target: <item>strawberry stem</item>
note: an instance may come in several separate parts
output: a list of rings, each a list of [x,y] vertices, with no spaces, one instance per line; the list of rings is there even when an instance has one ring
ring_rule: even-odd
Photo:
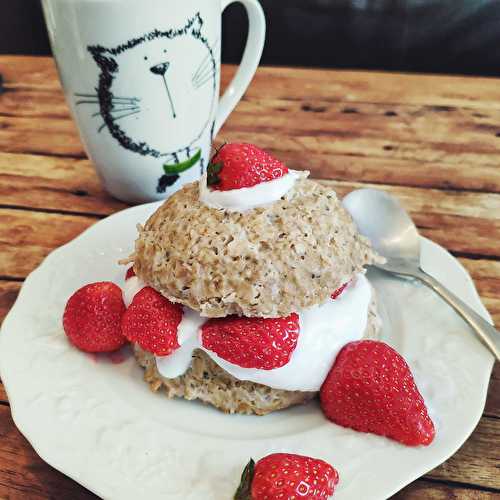
[[[220,146],[215,149],[215,152],[211,158],[209,163],[213,163],[214,159],[219,153],[222,149],[223,148],[227,145],[227,142],[225,142],[220,145]]]
[[[226,146],[227,142],[225,142],[217,148],[216,148],[215,152],[211,158],[208,165],[207,170],[207,185],[212,185],[220,183],[220,179],[218,175],[223,167],[223,162],[215,162],[215,159],[222,149]]]
[[[234,496],[234,500],[252,500],[251,493],[251,486],[254,474],[255,461],[251,458],[250,460],[244,469],[241,477],[240,484]]]
[[[207,185],[212,185],[220,183],[220,178],[218,175],[223,167],[223,163],[221,162],[217,162],[219,163],[210,163],[207,168]]]

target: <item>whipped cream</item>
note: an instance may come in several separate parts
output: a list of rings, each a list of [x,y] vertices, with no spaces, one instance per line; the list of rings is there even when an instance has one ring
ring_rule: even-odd
[[[318,391],[332,366],[340,349],[349,342],[359,340],[363,337],[367,325],[369,304],[371,300],[371,287],[364,274],[359,274],[335,301],[331,299],[322,304],[299,312],[300,330],[297,346],[293,352],[290,361],[283,367],[271,370],[244,368],[224,360],[201,345],[201,326],[206,320],[196,312],[186,308],[178,332],[179,349],[168,356],[155,356],[159,373],[166,378],[174,378],[183,374],[189,367],[194,349],[201,348],[222,368],[238,379],[263,384],[276,389],[304,391]]]
[[[231,211],[240,211],[240,212],[267,205],[276,201],[283,197],[294,185],[298,179],[309,175],[309,171],[301,171],[289,170],[289,172],[281,177],[270,181],[263,182],[251,187],[223,191],[210,189],[207,185],[207,177],[206,172],[199,181],[199,197],[200,201],[211,208],[224,209]]]
[[[141,279],[136,276],[132,276],[126,280],[122,288],[122,294],[124,303],[127,309],[129,307],[135,296],[140,290],[146,286],[146,285]]]

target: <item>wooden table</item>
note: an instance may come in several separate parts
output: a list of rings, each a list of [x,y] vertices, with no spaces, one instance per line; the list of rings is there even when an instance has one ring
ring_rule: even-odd
[[[423,234],[449,249],[472,274],[485,305],[500,325],[500,80],[492,79],[278,68],[261,68],[244,98],[219,135],[220,140],[253,142],[284,160],[292,168],[310,168],[313,177],[324,180],[342,195],[357,187],[370,185],[396,194],[411,213]],[[65,243],[102,218],[126,206],[105,193],[86,157],[65,104],[52,59],[2,56],[0,62],[3,85],[0,91],[0,312],[2,319],[13,303],[24,279],[51,250]],[[500,498],[500,370],[497,363],[491,382],[487,405],[479,425],[464,446],[445,463],[401,491],[395,499],[447,498],[478,499]],[[43,462],[12,424],[7,397],[0,382],[0,499],[88,499],[96,497]],[[233,67],[223,67],[223,83],[235,72]]]

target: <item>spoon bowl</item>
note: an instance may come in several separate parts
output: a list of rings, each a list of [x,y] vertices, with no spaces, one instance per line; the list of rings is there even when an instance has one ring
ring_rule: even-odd
[[[400,204],[398,200],[385,192],[379,190],[366,188],[354,191],[345,197],[343,203],[355,221],[361,234],[365,235],[371,241],[373,248],[389,262],[393,259],[407,259],[418,267],[420,259],[420,238],[416,227],[409,215]]]
[[[500,333],[493,328],[489,323],[438,281],[423,270],[420,265],[420,237],[416,227],[411,218],[397,200],[389,194],[379,190],[366,188],[354,191],[345,197],[343,203],[345,208],[349,211],[357,226],[360,233],[370,240],[373,248],[382,256],[386,258],[386,263],[375,264],[378,268],[394,274],[417,278],[437,293],[457,311],[495,356],[500,360]]]

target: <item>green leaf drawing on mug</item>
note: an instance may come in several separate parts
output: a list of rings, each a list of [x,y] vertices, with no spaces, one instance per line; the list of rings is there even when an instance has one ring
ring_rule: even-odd
[[[191,158],[179,163],[170,164],[166,163],[162,166],[166,174],[177,174],[185,171],[194,166],[200,160],[201,156],[201,150],[199,147],[197,151]]]

